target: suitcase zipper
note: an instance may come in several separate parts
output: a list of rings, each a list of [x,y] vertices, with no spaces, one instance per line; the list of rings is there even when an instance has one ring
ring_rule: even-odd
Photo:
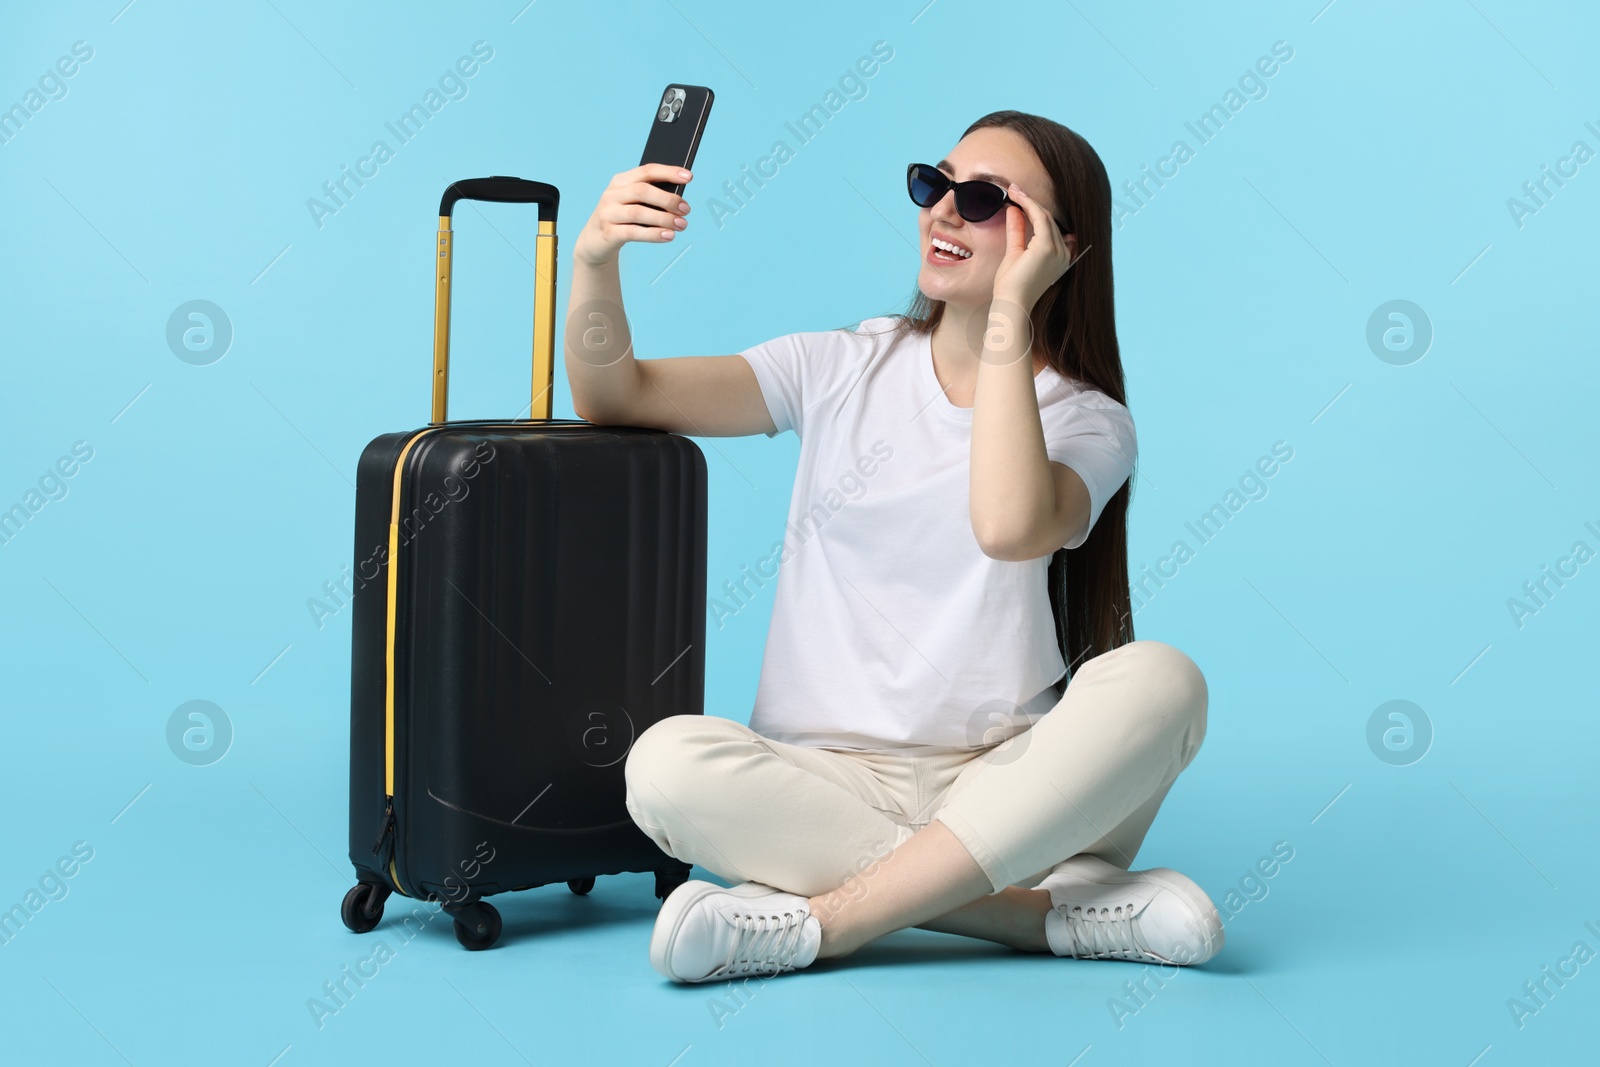
[[[373,851],[378,854],[385,839],[395,832],[394,798],[395,792],[395,733],[394,710],[395,682],[395,644],[397,620],[398,536],[401,499],[402,476],[406,460],[413,446],[437,426],[420,430],[407,441],[396,460],[393,477],[391,503],[391,521],[389,525],[386,592],[385,701],[385,783],[386,805],[383,821]],[[394,887],[403,895],[411,896],[400,882],[396,864],[397,848],[391,848],[387,867]]]
[[[373,854],[380,857],[380,863],[385,862],[382,858],[385,842],[391,842],[391,846],[387,851],[386,869],[389,873],[393,886],[403,895],[411,896],[401,885],[395,863],[396,849],[393,843],[398,841],[394,837],[395,825],[392,795],[386,799],[386,806],[378,837],[373,846]]]
[[[378,836],[372,848],[373,855],[378,855],[385,841],[392,830],[394,818],[393,809],[393,799],[390,795],[386,800],[386,807]]]

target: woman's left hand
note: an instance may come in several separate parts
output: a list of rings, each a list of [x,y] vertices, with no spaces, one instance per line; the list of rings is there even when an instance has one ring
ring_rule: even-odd
[[[1072,264],[1076,243],[1076,235],[1062,236],[1054,220],[1046,210],[1013,183],[1007,192],[1022,208],[1012,215],[1010,204],[1006,206],[1007,252],[994,278],[994,298],[1015,302],[1030,310],[1042,294],[1061,277]],[[1033,231],[1032,240],[1024,244],[1026,222],[1032,222]]]

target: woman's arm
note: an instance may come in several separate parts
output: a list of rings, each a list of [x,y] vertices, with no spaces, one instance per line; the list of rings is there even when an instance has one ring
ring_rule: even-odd
[[[1030,352],[1022,347],[1032,334],[1026,328],[988,331],[976,378],[970,461],[970,507],[973,532],[986,556],[1001,560],[1022,561],[1048,555],[1076,536],[1089,521],[1090,496],[1080,476],[1071,468],[1047,458]],[[996,300],[992,314],[1016,314],[1021,305]],[[1010,340],[995,343],[995,334],[1002,334]]]
[[[1087,488],[1075,470],[1047,458],[1032,365],[1030,315],[1040,296],[1070,268],[1077,245],[1076,235],[1060,235],[1049,213],[1013,182],[1008,190],[1021,210],[1006,210],[1007,254],[997,270],[989,314],[991,325],[998,316],[1002,330],[986,329],[976,378],[970,464],[970,503],[972,528],[985,554],[1010,562],[1034,559],[1061,548],[1088,524],[1090,504]],[[1028,241],[1024,215],[1032,222],[1033,236]]]
[[[633,425],[698,436],[742,436],[775,431],[753,370],[741,355],[690,357],[636,361],[623,303],[618,260],[619,249],[628,242],[667,243],[679,229],[671,220],[688,214],[688,202],[649,183],[677,179],[678,171],[663,164],[646,164],[615,176],[580,234],[573,250],[573,274],[565,332],[565,366],[576,415],[595,424]]]
[[[617,174],[611,179],[573,245],[573,277],[565,329],[565,365],[575,409],[582,419],[625,419],[643,390],[623,306],[618,260],[621,248],[629,242],[664,243],[671,240],[687,211],[687,201],[651,183],[686,179],[687,172],[662,164],[647,164]]]

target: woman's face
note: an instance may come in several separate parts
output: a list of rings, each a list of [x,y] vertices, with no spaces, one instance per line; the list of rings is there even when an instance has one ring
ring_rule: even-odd
[[[954,191],[950,190],[933,207],[919,209],[919,223],[921,262],[917,285],[928,298],[953,304],[975,306],[987,305],[992,300],[994,276],[1006,253],[1006,215],[1014,210],[1009,205],[983,222],[968,222],[956,211]],[[988,127],[974,131],[963,137],[940,165],[940,170],[955,182],[983,178],[1004,188],[1012,181],[1055,217],[1061,217],[1047,175],[1025,138],[1006,128]],[[934,253],[932,242],[934,235],[953,242],[973,253],[970,257],[955,262]],[[1024,213],[1024,243],[1032,239],[1034,228]]]

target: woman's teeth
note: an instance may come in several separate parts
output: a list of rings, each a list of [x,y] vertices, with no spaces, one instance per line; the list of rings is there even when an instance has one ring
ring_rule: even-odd
[[[931,241],[935,255],[954,261],[960,261],[970,258],[971,252],[956,252],[953,245],[935,238]]]

